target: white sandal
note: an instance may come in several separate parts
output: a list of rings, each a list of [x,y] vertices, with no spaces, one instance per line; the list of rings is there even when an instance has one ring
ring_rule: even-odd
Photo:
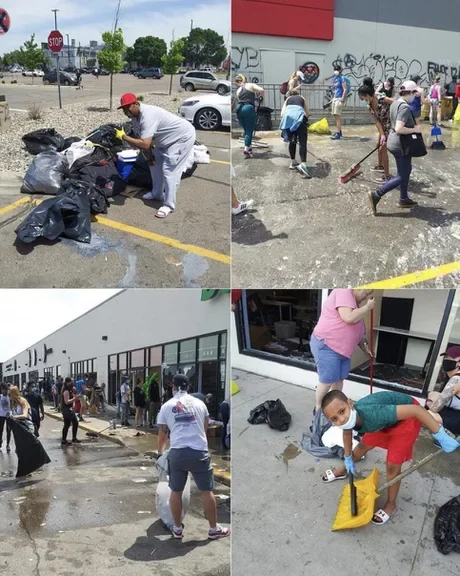
[[[155,217],[162,219],[166,218],[173,210],[169,207],[167,206],[163,206],[156,212]]]
[[[323,474],[322,478],[322,482],[325,483],[329,483],[338,480],[346,479],[348,475],[348,474],[343,475],[339,476],[335,476],[334,472],[330,469],[325,472],[326,479],[325,479]]]
[[[394,512],[391,516],[386,513],[383,509],[378,509],[374,514],[372,519],[371,521],[374,525],[378,525],[378,526],[382,525],[386,523],[390,520],[390,518],[394,516]],[[375,516],[381,520],[382,521],[374,521]]]

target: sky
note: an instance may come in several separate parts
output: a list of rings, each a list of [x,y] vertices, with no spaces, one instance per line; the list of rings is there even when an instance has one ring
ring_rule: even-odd
[[[0,6],[10,14],[11,26],[7,33],[0,36],[0,55],[18,48],[35,33],[37,43],[46,42],[49,33],[54,27],[54,15],[50,10],[58,9],[58,28],[63,35],[66,43],[66,34],[82,45],[88,45],[90,40],[102,41],[101,35],[104,31],[111,30],[113,26],[117,0],[31,0],[0,0]],[[123,30],[126,45],[131,47],[137,37],[150,35],[162,38],[168,43],[173,39],[173,32],[175,39],[189,35],[192,19],[193,27],[210,28],[221,34],[228,46],[230,31],[230,0],[121,0],[121,6],[119,27]]]
[[[0,363],[7,360],[86,312],[116,294],[120,290],[88,289],[75,290],[37,289],[17,290],[13,289],[0,289]]]

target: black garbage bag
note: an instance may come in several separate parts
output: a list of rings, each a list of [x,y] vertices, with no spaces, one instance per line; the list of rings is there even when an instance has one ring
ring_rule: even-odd
[[[68,174],[69,167],[68,162],[65,156],[54,150],[48,150],[37,155],[32,162],[27,171],[24,177],[24,182],[21,188],[21,193],[41,193],[55,195],[61,186],[62,182]]]
[[[87,165],[82,168],[76,173],[72,170],[72,172],[78,180],[84,181],[90,183],[96,183],[97,180],[99,186],[103,182],[102,188],[107,181],[111,180],[116,176],[118,176],[118,171],[114,161],[111,159],[98,162],[97,164],[93,164]]]
[[[303,433],[301,443],[302,448],[314,456],[317,457],[333,458],[331,457],[343,458],[344,454],[344,449],[340,446],[326,447],[322,441],[322,437],[325,432],[331,428],[332,424],[324,415],[321,409],[317,410],[311,427],[311,434]]]
[[[96,165],[102,162],[107,162],[113,160],[114,156],[109,149],[105,148],[101,146],[96,146],[91,154],[86,155],[76,160],[72,165],[70,169],[70,173],[71,177],[78,173],[81,169],[87,166]]]
[[[126,189],[127,185],[126,181],[125,181],[118,175],[114,175],[111,179],[105,182],[103,189],[107,197],[114,197],[122,193]]]
[[[460,495],[449,501],[440,508],[434,522],[434,537],[436,546],[439,552],[446,555],[453,551],[460,552]]]
[[[36,438],[33,432],[33,425],[31,428],[27,422],[12,419],[10,420],[12,433],[14,437],[18,461],[17,478],[25,476],[35,471],[51,461],[38,438]]]
[[[248,420],[249,423],[254,425],[266,423],[267,411],[269,403],[274,401],[268,401],[259,405],[250,411],[250,414]]]
[[[192,166],[182,173],[181,179],[184,179],[192,176],[196,169],[197,169],[198,165],[195,161]]]
[[[105,147],[111,150],[115,154],[118,152],[128,148],[128,144],[123,141],[118,139],[115,134],[115,129],[124,128],[127,135],[131,135],[132,131],[132,124],[130,122],[126,124],[107,124],[101,126],[86,137],[86,139],[94,143]]]
[[[64,140],[64,141],[61,151],[63,151],[69,148],[71,145],[72,144],[76,142],[80,142],[82,139],[83,138],[75,137],[70,137],[65,139]]]
[[[48,129],[40,129],[29,133],[23,136],[22,139],[29,153],[35,155],[48,150],[53,150],[60,151],[64,144],[64,138],[53,128]]]
[[[151,190],[153,185],[152,180],[149,163],[143,152],[139,153],[132,169],[126,181],[130,185],[138,187],[147,190]]]
[[[19,240],[25,243],[31,243],[40,237],[55,241],[60,235],[88,244],[91,240],[90,200],[87,193],[76,189],[70,189],[64,194],[58,195],[54,198],[47,199],[34,209],[18,227],[15,231]]]
[[[277,430],[284,431],[288,430],[291,422],[291,416],[280,399],[278,399],[269,405],[267,412],[267,422],[270,427]]]
[[[105,189],[96,183],[91,183],[74,179],[64,181],[58,194],[65,194],[72,193],[81,194],[82,196],[87,195],[90,205],[90,210],[92,214],[107,213],[107,209],[109,205]]]

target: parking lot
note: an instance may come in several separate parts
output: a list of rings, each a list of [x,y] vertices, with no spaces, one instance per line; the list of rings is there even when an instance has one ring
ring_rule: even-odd
[[[254,207],[247,213],[233,218],[232,253],[233,286],[250,287],[270,286],[274,288],[372,285],[385,288],[415,285],[429,287],[455,287],[460,280],[459,245],[460,235],[459,186],[460,168],[457,160],[460,143],[460,131],[443,128],[443,138],[448,150],[430,151],[426,157],[414,159],[409,193],[419,205],[411,210],[402,210],[397,207],[399,191],[391,192],[379,203],[377,217],[372,216],[366,192],[377,187],[375,179],[378,174],[369,170],[375,163],[374,157],[363,164],[361,174],[345,185],[340,183],[339,176],[374,147],[376,129],[372,126],[347,126],[342,141],[332,142],[328,136],[309,135],[307,162],[313,178],[305,181],[297,171],[290,171],[287,145],[281,140],[279,131],[260,135],[268,148],[254,148],[254,159],[244,160],[236,133],[232,141],[232,155],[236,176],[232,184],[240,200],[254,199]],[[430,126],[423,126],[425,139],[429,140]],[[394,159],[390,156],[390,171],[395,174]]]

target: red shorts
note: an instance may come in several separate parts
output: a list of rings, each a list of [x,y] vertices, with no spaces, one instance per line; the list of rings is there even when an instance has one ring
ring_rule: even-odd
[[[394,426],[372,433],[365,433],[362,439],[362,443],[368,446],[379,447],[387,450],[387,463],[398,465],[402,464],[412,458],[413,450],[413,446],[419,434],[422,424],[415,418],[410,418],[399,422]],[[413,399],[413,404],[420,405],[417,401]]]

